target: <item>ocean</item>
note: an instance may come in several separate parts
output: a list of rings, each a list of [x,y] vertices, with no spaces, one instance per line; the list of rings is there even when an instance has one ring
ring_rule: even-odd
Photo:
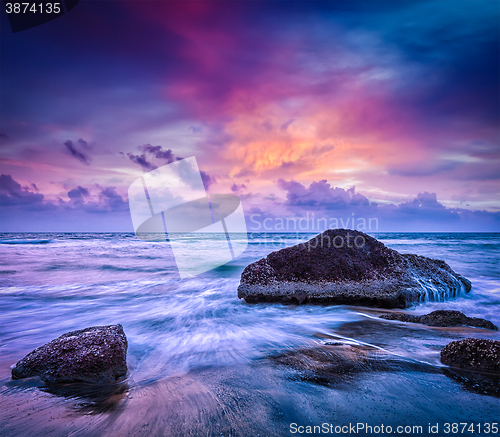
[[[469,337],[500,339],[498,332],[475,328],[434,328],[379,319],[379,315],[392,310],[342,306],[247,304],[236,296],[239,279],[245,266],[276,250],[311,239],[315,234],[248,234],[249,245],[243,254],[232,262],[195,277],[180,279],[168,242],[143,242],[130,233],[26,233],[0,235],[0,435],[164,435],[275,436],[302,435],[297,427],[354,424],[391,427],[422,426],[405,435],[436,435],[429,427],[437,425],[441,436],[447,423],[484,424],[500,421],[498,380],[468,373],[451,373],[440,363],[439,352],[448,342]],[[128,339],[128,378],[114,387],[70,387],[50,390],[37,380],[11,381],[11,366],[33,349],[69,331],[92,326],[122,323]],[[413,253],[446,261],[454,270],[472,281],[472,291],[446,301],[422,302],[406,310],[417,315],[440,309],[460,310],[468,316],[485,318],[500,326],[500,233],[372,233],[374,237],[401,253]],[[334,381],[315,380],[296,369],[278,365],[269,357],[312,346],[333,340],[375,348],[398,361],[393,370],[365,371]],[[462,435],[483,435],[476,426]],[[207,243],[206,239],[192,240],[193,248]],[[359,433],[338,434],[332,426],[328,435],[354,435]]]

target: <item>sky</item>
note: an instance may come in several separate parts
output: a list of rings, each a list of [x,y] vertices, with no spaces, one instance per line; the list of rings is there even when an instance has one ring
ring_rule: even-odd
[[[5,11],[1,12],[0,91],[0,232],[134,232],[128,204],[128,187],[143,174],[180,159],[195,156],[208,194],[233,194],[240,197],[249,231],[292,231],[301,218],[302,230],[323,230],[320,226],[353,228],[373,232],[500,232],[500,3],[492,0],[398,1],[183,1],[81,1],[71,12],[37,27],[13,34]]]

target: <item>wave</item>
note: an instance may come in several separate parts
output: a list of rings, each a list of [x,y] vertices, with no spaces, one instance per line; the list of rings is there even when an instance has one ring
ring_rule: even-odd
[[[129,272],[127,271],[134,272],[153,273],[162,272],[168,272],[169,270],[168,266],[156,267],[158,268],[152,267],[145,268],[143,267],[125,267],[117,266],[106,264],[96,267],[100,270],[108,270],[122,272]]]
[[[47,244],[52,242],[52,240],[50,239],[10,239],[8,240],[0,240],[0,244]]]

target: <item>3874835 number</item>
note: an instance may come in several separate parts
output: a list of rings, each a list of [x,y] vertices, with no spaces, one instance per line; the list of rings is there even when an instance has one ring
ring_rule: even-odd
[[[53,13],[57,14],[61,12],[61,3],[47,3],[26,2],[22,3],[6,3],[6,12],[9,14],[13,13],[16,14],[23,13],[21,14],[32,13]]]

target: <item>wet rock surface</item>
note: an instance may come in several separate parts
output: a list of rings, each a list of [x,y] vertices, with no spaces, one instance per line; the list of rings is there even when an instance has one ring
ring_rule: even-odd
[[[48,343],[34,350],[19,361],[12,370],[12,378],[17,379],[38,376],[47,383],[72,383],[76,382],[91,383],[112,383],[127,373],[126,356],[128,343],[122,325],[109,325],[92,327],[67,333]]]
[[[248,303],[267,302],[279,302],[287,304],[300,304],[304,303],[360,305],[387,308],[404,308],[425,298],[432,300],[455,296],[461,291],[469,292],[472,286],[468,280],[455,272],[443,261],[410,254],[401,254],[366,234],[355,230],[337,229],[325,231],[307,242],[277,251],[249,265],[243,270],[237,296]]]
[[[450,343],[442,349],[440,357],[442,363],[456,368],[500,374],[500,341],[492,340],[469,338],[456,341]]]
[[[466,391],[473,393],[500,398],[500,374],[498,375],[486,373],[479,373],[466,370],[462,370],[455,368],[446,368],[442,371],[444,375],[456,382]]]
[[[347,344],[340,342],[328,342],[322,345],[294,350],[270,358],[274,363],[288,367],[298,372],[301,379],[322,384],[330,384],[344,381],[359,373],[379,371],[383,372],[400,371],[437,372],[432,366],[414,361],[401,359],[376,348],[363,345]]]
[[[342,342],[333,341],[314,347],[306,347],[292,350],[268,358],[275,364],[292,370],[292,379],[297,379],[329,387],[350,387],[355,381],[360,380],[369,373],[382,375],[390,373],[395,375],[396,373],[437,375],[442,374],[456,382],[466,391],[488,396],[500,397],[500,374],[475,372],[456,368],[441,368],[425,362],[410,359],[384,352],[379,349],[366,345],[347,344]]]
[[[384,314],[379,317],[388,320],[396,320],[404,322],[419,323],[436,327],[445,327],[468,326],[494,330],[498,330],[498,328],[491,322],[485,319],[469,317],[462,313],[462,312],[450,310],[437,310],[428,314],[419,316],[408,314]]]

